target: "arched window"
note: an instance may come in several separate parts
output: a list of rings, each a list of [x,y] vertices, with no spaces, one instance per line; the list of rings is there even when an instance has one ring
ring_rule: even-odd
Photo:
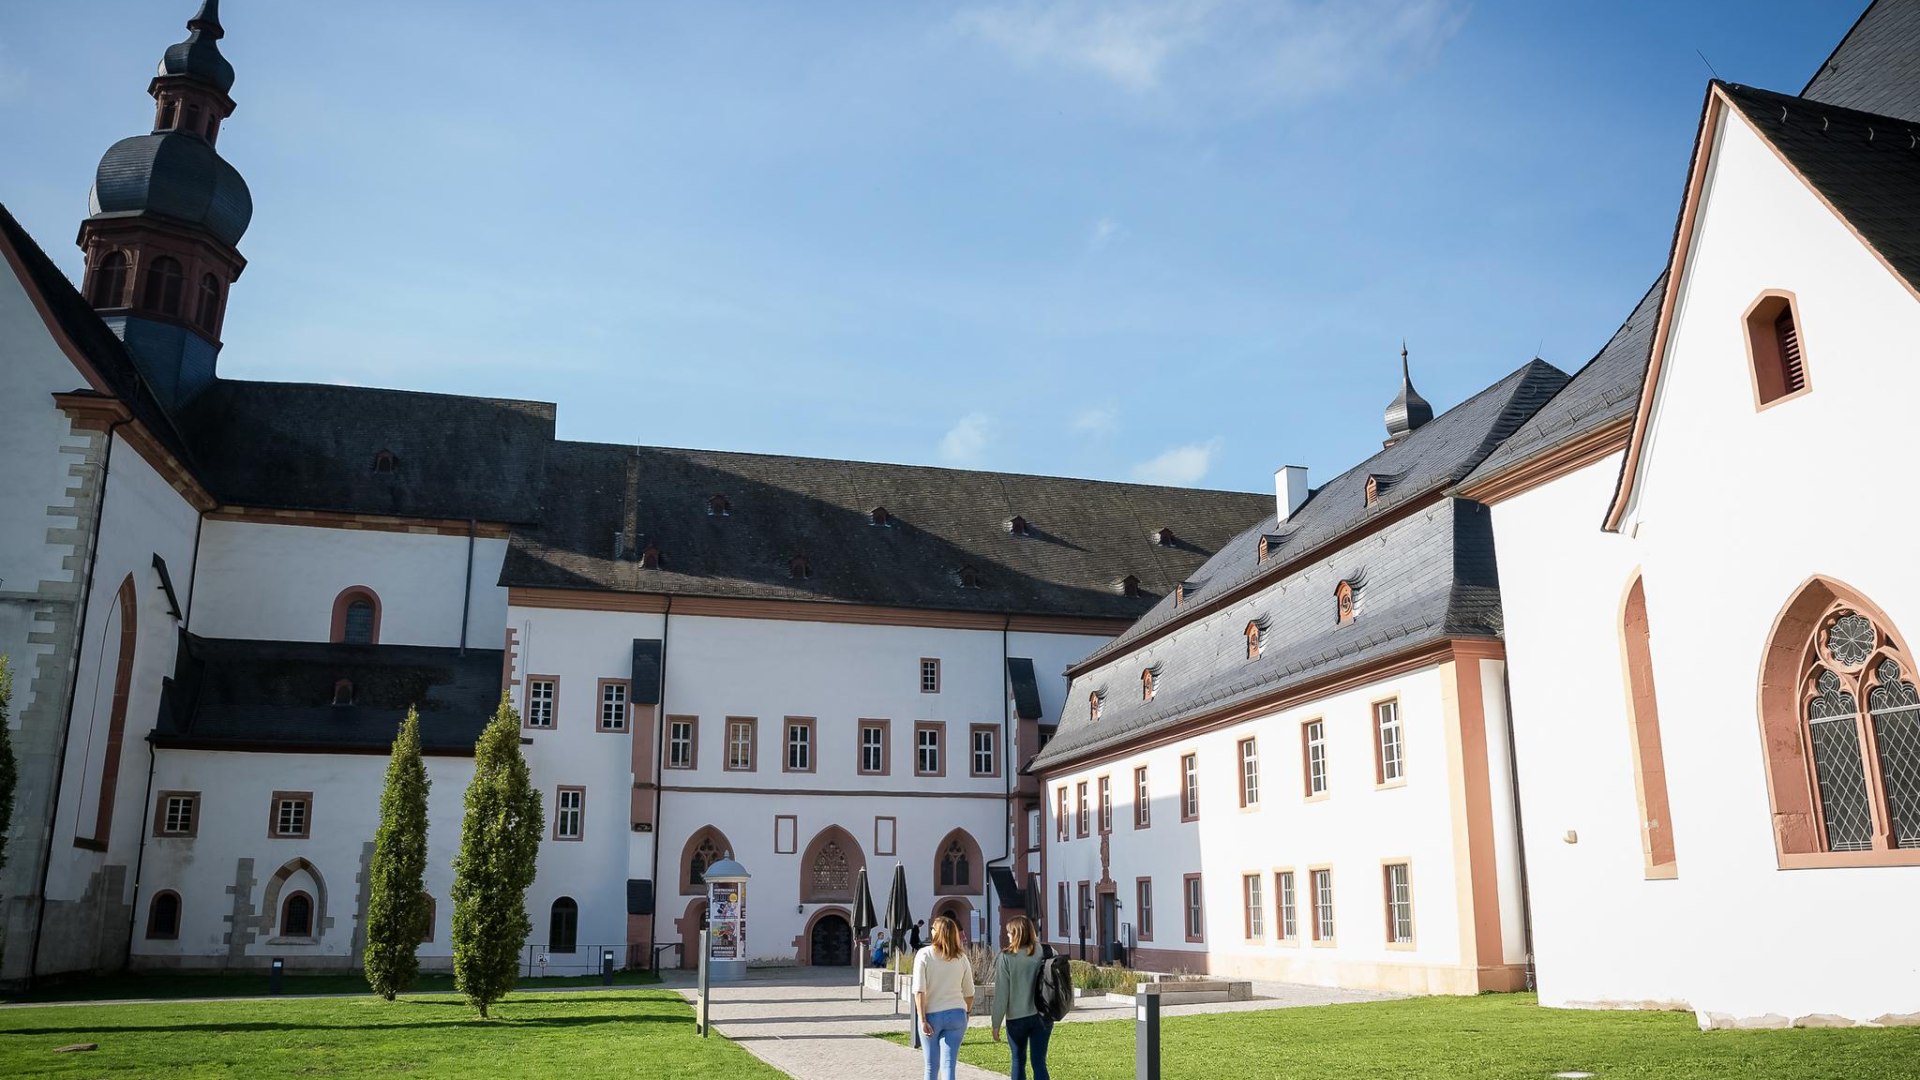
[[[1098,722],[1101,713],[1102,695],[1096,691],[1089,694],[1089,716],[1090,722]]]
[[[1336,614],[1338,623],[1343,624],[1353,621],[1355,612],[1354,589],[1351,583],[1347,581],[1341,581],[1336,588]]]
[[[355,586],[341,591],[334,603],[330,640],[336,643],[361,644],[378,644],[380,635],[381,607],[377,594],[365,586]]]
[[[196,321],[202,328],[212,331],[214,327],[219,305],[219,285],[216,276],[209,273],[203,275],[200,281]]]
[[[296,891],[287,897],[282,907],[279,937],[313,937],[313,902],[311,897],[303,891]]]
[[[576,901],[569,897],[561,897],[552,904],[550,914],[549,953],[575,953],[577,946],[578,908]]]
[[[348,679],[338,679],[335,684],[332,704],[336,706],[349,706],[354,704],[354,684]]]
[[[812,577],[809,561],[805,555],[793,555],[789,563],[789,575],[795,579],[804,579]]]
[[[1250,660],[1258,658],[1261,651],[1261,628],[1257,621],[1250,621],[1246,626],[1244,633],[1246,638],[1246,658]]]
[[[1645,871],[1648,878],[1667,878],[1675,876],[1677,868],[1655,686],[1643,579],[1636,576],[1629,588],[1622,612],[1622,644],[1629,686],[1629,717],[1632,728],[1636,786],[1639,797]]]
[[[1141,675],[1142,701],[1149,701],[1153,699],[1155,691],[1155,671],[1150,668],[1142,671]]]
[[[1763,407],[1803,391],[1808,387],[1795,297],[1783,291],[1770,290],[1759,298],[1748,310],[1745,321],[1756,406]]]
[[[169,130],[177,128],[180,114],[180,103],[176,100],[168,100],[161,107],[161,115],[159,125],[159,130]]]
[[[976,568],[970,565],[963,565],[959,572],[959,578],[960,586],[964,589],[976,589],[980,587],[978,572]]]
[[[857,876],[864,863],[864,856],[857,841],[839,826],[827,826],[804,849],[802,863],[803,871],[800,898],[804,903],[848,902],[854,899]]]
[[[891,527],[893,519],[889,511],[884,507],[875,507],[870,512],[870,525],[884,527]]]
[[[946,887],[961,887],[967,884],[970,879],[970,869],[965,847],[956,839],[949,843],[941,857],[940,870],[941,886]]]
[[[1835,582],[1817,578],[1807,584],[1776,623],[1762,673],[1761,704],[1777,845],[1783,866],[1920,863],[1920,855],[1906,855],[1920,848],[1920,694],[1916,694],[1912,659],[1887,616],[1862,597]]]
[[[955,829],[945,836],[935,850],[936,860],[935,895],[977,895],[982,891],[980,880],[982,861],[979,846],[972,836],[963,829]]]
[[[191,104],[186,107],[185,115],[186,119],[184,126],[189,132],[198,133],[201,125],[202,108],[197,104]]]
[[[148,267],[145,278],[142,303],[144,307],[161,314],[177,317],[181,311],[184,276],[180,262],[171,256],[158,256]]]
[[[127,257],[123,252],[116,250],[109,252],[101,258],[96,267],[91,300],[92,305],[97,308],[114,308],[124,306],[128,267]]]
[[[717,828],[707,826],[696,831],[688,840],[682,854],[681,867],[681,895],[703,894],[706,890],[704,874],[707,867],[727,856],[733,849],[727,837]]]
[[[178,894],[170,890],[155,893],[150,904],[146,933],[146,938],[150,940],[176,940],[179,935],[181,904]]]

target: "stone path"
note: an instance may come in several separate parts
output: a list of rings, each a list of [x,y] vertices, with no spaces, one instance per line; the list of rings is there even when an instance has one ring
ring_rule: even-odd
[[[744,981],[716,986],[709,1012],[715,1033],[732,1039],[764,1061],[798,1080],[908,1080],[922,1075],[922,1052],[870,1037],[875,1034],[908,1031],[907,1002],[903,996],[896,1016],[893,996],[868,990],[864,1003],[848,969],[788,968],[750,971]],[[1166,1007],[1162,1016],[1255,1011],[1313,1005],[1389,999],[1395,995],[1282,984],[1254,983],[1255,1000]],[[1083,1022],[1130,1017],[1131,1007],[1101,998],[1082,1001],[1066,1022]],[[664,985],[692,1002],[696,996],[689,973],[669,972]],[[962,1080],[983,1080],[1006,1075],[962,1064],[957,1075]],[[988,1017],[974,1017],[967,1041],[988,1039]]]

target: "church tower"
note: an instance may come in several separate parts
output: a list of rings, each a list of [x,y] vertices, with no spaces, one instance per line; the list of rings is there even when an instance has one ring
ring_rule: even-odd
[[[252,200],[243,178],[215,151],[221,124],[236,108],[229,94],[235,73],[217,45],[224,34],[218,15],[218,0],[206,0],[187,24],[189,37],[165,50],[147,91],[156,101],[153,131],[117,141],[101,159],[78,240],[87,264],[82,293],[133,352],[147,378],[162,398],[175,405],[192,397],[213,379],[228,291],[246,265],[236,246],[251,220]]]

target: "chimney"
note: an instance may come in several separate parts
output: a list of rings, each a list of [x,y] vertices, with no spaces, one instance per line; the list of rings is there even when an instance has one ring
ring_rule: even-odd
[[[1276,504],[1277,520],[1282,523],[1287,522],[1306,500],[1309,494],[1307,467],[1298,465],[1287,465],[1275,471]]]

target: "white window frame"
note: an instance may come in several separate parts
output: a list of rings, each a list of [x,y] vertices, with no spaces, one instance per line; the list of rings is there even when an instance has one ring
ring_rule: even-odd
[[[1327,774],[1327,755],[1324,719],[1315,719],[1305,723],[1305,738],[1308,797],[1324,794],[1328,791]]]
[[[310,800],[300,798],[282,798],[277,801],[276,809],[275,830],[277,836],[286,837],[301,837],[309,834],[308,820],[310,812]]]
[[[1336,939],[1333,893],[1330,868],[1312,869],[1310,879],[1314,894],[1315,915],[1313,928],[1315,941],[1328,942]]]
[[[1197,819],[1199,815],[1199,778],[1196,751],[1182,756],[1183,782],[1183,802],[1184,818]]]
[[[559,787],[556,792],[555,815],[555,839],[562,841],[576,841],[584,838],[584,787]]]
[[[1376,703],[1374,707],[1376,720],[1378,751],[1380,755],[1380,782],[1384,784],[1397,782],[1405,778],[1404,759],[1404,731],[1399,715],[1397,698]]]
[[[1239,741],[1239,753],[1241,769],[1241,794],[1243,807],[1256,807],[1259,803],[1259,770],[1257,740],[1253,736]]]
[[[535,678],[528,681],[526,727],[550,731],[555,725],[558,680],[551,678]]]
[[[1151,806],[1148,766],[1140,766],[1135,769],[1136,790],[1135,795],[1135,828],[1150,828],[1151,818]]]
[[[624,681],[609,680],[601,682],[598,730],[610,732],[625,732],[628,728],[630,711],[629,684]]]
[[[195,795],[168,795],[166,799],[163,816],[161,836],[189,836],[194,834],[196,822],[199,797]]]
[[[977,728],[972,730],[972,774],[977,777],[991,776],[996,774],[996,732],[990,728]]]
[[[928,727],[916,728],[915,745],[915,753],[916,775],[933,776],[942,774],[940,757],[941,751],[941,729]]]
[[[1388,943],[1393,944],[1411,944],[1414,940],[1414,928],[1411,901],[1410,863],[1406,862],[1386,863],[1386,891]]]
[[[682,719],[669,720],[668,751],[668,760],[667,767],[681,769],[693,768],[694,762],[694,721]]]
[[[1298,939],[1298,921],[1296,876],[1292,869],[1277,872],[1277,907],[1279,919],[1279,933],[1281,941],[1292,941]]]
[[[1259,873],[1243,875],[1243,904],[1245,905],[1247,934],[1249,940],[1259,941],[1264,940],[1264,902],[1263,875]]]
[[[886,729],[880,725],[869,723],[862,723],[859,730],[860,746],[860,772],[866,775],[879,775],[885,771],[886,761],[885,749]]]
[[[730,719],[727,723],[727,767],[729,771],[755,771],[755,739],[757,725],[750,719]]]
[[[920,661],[920,693],[936,694],[940,692],[941,680],[941,662],[939,658],[923,657]]]
[[[812,744],[813,724],[791,720],[786,721],[785,757],[786,771],[795,772],[812,772]]]

